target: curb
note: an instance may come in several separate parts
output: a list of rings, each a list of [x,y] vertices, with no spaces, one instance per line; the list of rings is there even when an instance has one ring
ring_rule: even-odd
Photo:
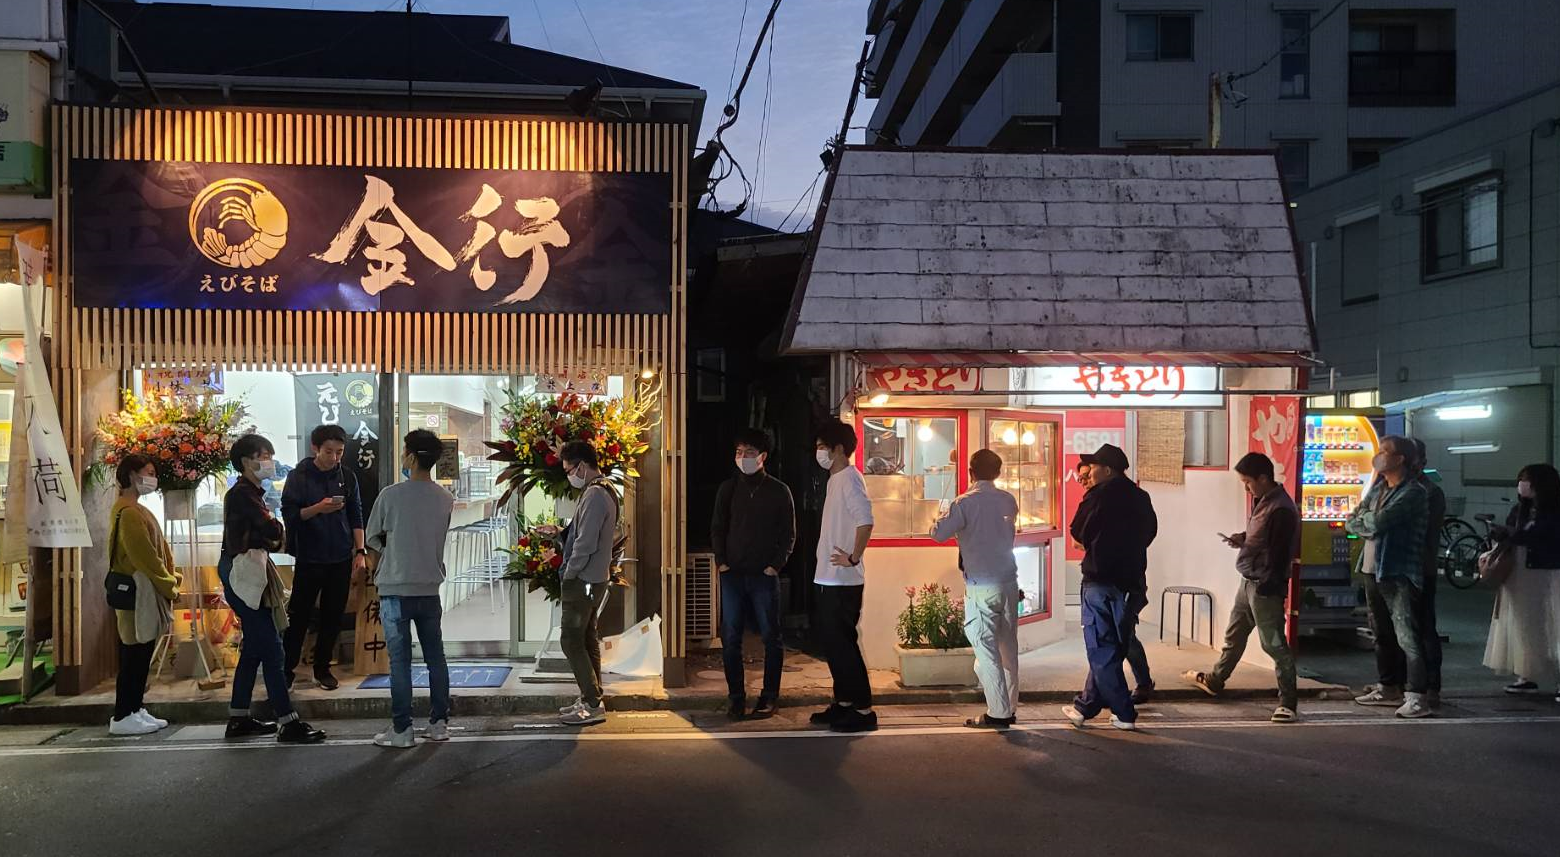
[[[457,692],[452,703],[457,717],[492,717],[550,715],[575,700],[573,695],[462,695]],[[106,723],[113,716],[112,702],[73,705],[16,705],[0,712],[0,725],[92,725]],[[614,711],[719,710],[728,702],[724,693],[675,691],[666,695],[632,694],[607,697],[607,708]],[[297,700],[297,710],[306,721],[390,718],[390,701],[387,692],[384,696]],[[875,702],[881,706],[916,705],[971,705],[985,702],[978,689],[888,689],[875,692]],[[228,704],[221,700],[152,702],[159,715],[182,724],[224,723],[228,716]],[[1277,692],[1272,688],[1226,690],[1217,700],[1194,688],[1174,688],[1154,691],[1155,702],[1197,702],[1212,704],[1232,700],[1273,699]],[[824,707],[832,702],[832,696],[819,690],[785,695],[781,702],[788,707]],[[1075,691],[1041,690],[1020,692],[1020,702],[1033,704],[1072,702]],[[1347,687],[1331,686],[1302,692],[1302,697],[1309,700],[1334,700],[1353,697]],[[415,696],[414,712],[425,715],[428,703],[426,696]],[[270,709],[264,700],[255,703],[255,714],[266,717]]]

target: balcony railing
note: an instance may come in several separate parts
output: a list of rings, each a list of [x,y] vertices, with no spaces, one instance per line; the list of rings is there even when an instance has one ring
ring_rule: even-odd
[[[1456,51],[1383,51],[1379,52],[1351,52],[1349,56],[1349,104],[1355,107],[1451,106],[1456,104]]]

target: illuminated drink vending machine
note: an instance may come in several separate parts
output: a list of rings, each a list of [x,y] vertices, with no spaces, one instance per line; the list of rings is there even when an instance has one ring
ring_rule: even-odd
[[[1302,633],[1333,629],[1351,631],[1362,621],[1354,614],[1359,601],[1351,573],[1361,545],[1358,539],[1348,535],[1342,525],[1359,505],[1373,477],[1372,462],[1378,448],[1384,417],[1380,410],[1330,410],[1308,410],[1304,423],[1300,508],[1302,523],[1299,622]]]

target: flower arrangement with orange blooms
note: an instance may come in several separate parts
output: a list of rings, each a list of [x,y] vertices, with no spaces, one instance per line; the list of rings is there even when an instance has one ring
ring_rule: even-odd
[[[528,593],[543,590],[548,601],[557,602],[561,596],[561,580],[559,574],[563,561],[561,539],[563,533],[559,520],[546,516],[529,519],[522,515],[517,519],[521,535],[514,547],[501,549],[510,556],[503,579],[525,582]]]
[[[555,396],[512,392],[501,412],[500,430],[506,439],[485,444],[495,451],[488,458],[506,465],[495,480],[506,487],[500,505],[516,492],[523,494],[534,488],[553,498],[577,495],[568,483],[559,454],[566,443],[584,440],[596,450],[602,475],[616,483],[639,476],[635,462],[649,449],[648,434],[658,423],[651,415],[660,395],[658,385],[641,384],[634,398],[585,398],[571,392]]]
[[[160,489],[164,491],[194,489],[205,479],[229,469],[229,448],[239,435],[254,429],[239,430],[239,424],[247,415],[244,405],[237,401],[217,402],[208,397],[179,392],[164,392],[138,397],[128,390],[123,392],[123,410],[100,419],[96,434],[104,452],[93,467],[99,480],[129,454],[146,455],[156,468]]]

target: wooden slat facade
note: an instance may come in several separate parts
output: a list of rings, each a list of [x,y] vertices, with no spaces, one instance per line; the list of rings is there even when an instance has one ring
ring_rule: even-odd
[[[226,109],[138,108],[59,105],[53,109],[56,288],[53,293],[56,353],[54,376],[64,426],[77,467],[85,466],[96,416],[78,408],[83,371],[195,366],[257,371],[366,371],[430,374],[556,374],[585,368],[633,377],[648,369],[660,374],[662,429],[651,454],[660,455],[660,557],[663,630],[668,658],[686,655],[682,621],[685,573],[685,344],[689,128],[682,124],[536,118],[423,116]],[[74,306],[71,237],[71,159],[189,161],[215,163],[660,173],[669,181],[671,212],[670,314],[549,315],[532,313],[433,313],[96,308]],[[54,635],[58,663],[68,667],[82,664],[80,551],[55,552]]]

